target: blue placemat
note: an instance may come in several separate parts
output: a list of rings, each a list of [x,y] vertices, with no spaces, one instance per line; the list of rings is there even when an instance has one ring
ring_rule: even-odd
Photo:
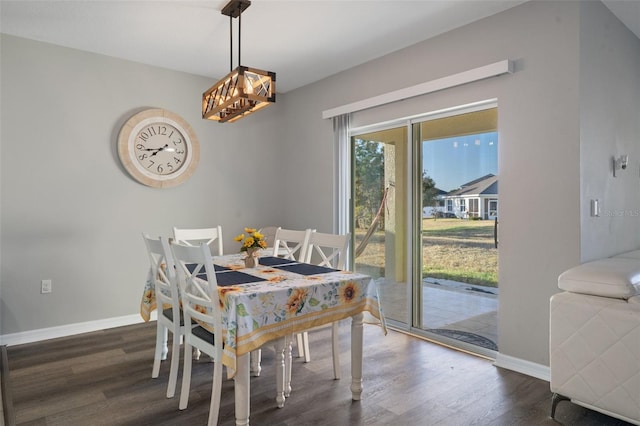
[[[258,277],[238,271],[232,270],[230,268],[217,265],[214,264],[216,275],[217,286],[224,286],[244,284],[255,282],[264,281],[263,278]],[[195,264],[186,264],[186,267],[190,273],[193,273],[197,265]],[[205,280],[207,279],[206,272],[205,274],[204,267],[197,276],[199,278]]]
[[[281,265],[295,263],[297,262],[294,260],[287,259],[276,257],[266,256],[268,257],[260,257],[259,259],[259,263],[260,265],[269,266]]]
[[[321,266],[314,265],[302,263],[295,263],[291,264],[276,266],[274,267],[276,268],[295,273],[302,275],[314,275],[327,273],[339,271],[338,269],[334,269]]]
[[[253,276],[242,272],[236,271],[222,271],[216,274],[216,280],[218,286],[223,286],[238,285],[250,283],[255,282],[264,281],[264,279],[259,277]],[[198,274],[197,277],[205,281],[207,278],[206,274]]]
[[[229,270],[227,271],[216,273],[216,277],[218,286],[224,286],[244,284],[256,282],[264,281],[264,278],[257,277],[255,276],[238,271]]]
[[[214,268],[215,272],[225,271],[229,271],[231,269],[230,268],[214,264]],[[186,264],[186,267],[190,273],[193,273],[194,269],[195,271],[196,264]],[[204,268],[202,268],[201,272],[204,273]]]

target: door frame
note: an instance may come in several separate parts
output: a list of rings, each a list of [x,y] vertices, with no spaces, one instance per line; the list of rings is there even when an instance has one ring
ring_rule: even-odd
[[[479,355],[496,358],[497,352],[428,332],[420,328],[421,318],[422,285],[416,285],[422,281],[420,266],[422,253],[420,232],[422,216],[421,186],[416,184],[416,170],[420,171],[422,153],[420,135],[414,133],[414,124],[431,120],[498,107],[498,98],[493,98],[470,103],[373,124],[349,129],[346,144],[335,151],[340,154],[336,160],[340,169],[349,168],[348,179],[338,186],[337,193],[338,205],[346,206],[346,211],[337,212],[342,219],[340,232],[351,232],[352,248],[355,237],[351,228],[354,202],[353,189],[354,159],[352,137],[360,134],[406,126],[408,138],[407,142],[407,190],[409,194],[406,219],[407,227],[405,238],[407,255],[406,276],[411,278],[410,291],[407,291],[407,316],[405,323],[387,319],[387,324],[393,328]],[[354,250],[350,250],[349,265],[355,265]]]

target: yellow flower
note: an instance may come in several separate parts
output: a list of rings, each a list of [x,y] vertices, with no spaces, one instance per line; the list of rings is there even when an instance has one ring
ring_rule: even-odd
[[[247,251],[252,248],[266,248],[267,244],[264,240],[264,235],[259,232],[254,228],[244,227],[245,233],[239,235],[234,238],[234,240],[242,243],[241,251]]]
[[[274,283],[277,283],[285,280],[285,277],[280,275],[279,276],[275,276],[267,279],[267,281]]]
[[[350,281],[345,284],[341,286],[338,292],[338,296],[342,303],[350,303],[358,298],[359,294],[359,288],[354,282]]]
[[[285,305],[287,310],[290,315],[294,315],[300,312],[304,306],[307,293],[307,289],[296,288],[293,292],[290,297],[286,305]]]
[[[222,287],[218,289],[219,295],[219,297],[220,307],[223,308],[227,302],[227,294],[231,292],[235,292],[240,291],[240,288],[234,286],[231,286],[227,287]]]

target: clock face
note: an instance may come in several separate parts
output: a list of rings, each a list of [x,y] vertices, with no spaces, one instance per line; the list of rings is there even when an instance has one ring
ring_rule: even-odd
[[[199,158],[199,149],[198,142],[189,125],[177,115],[168,111],[159,109],[152,109],[136,114],[127,121],[121,130],[118,143],[118,150],[122,164],[132,177],[145,185],[161,188],[178,185],[188,179],[195,169]]]
[[[137,166],[144,173],[148,172],[151,175],[167,176],[177,173],[187,162],[189,152],[189,148],[185,137],[178,128],[171,124],[163,122],[158,122],[151,119],[152,123],[148,124],[144,121],[140,130],[136,132],[136,135],[133,141],[134,145],[132,152],[137,162]]]

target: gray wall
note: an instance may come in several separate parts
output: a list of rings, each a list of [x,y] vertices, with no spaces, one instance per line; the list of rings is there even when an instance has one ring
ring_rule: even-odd
[[[230,239],[243,225],[278,224],[332,230],[334,162],[331,121],[320,118],[323,110],[505,59],[515,60],[518,72],[355,114],[356,125],[388,116],[399,117],[496,97],[499,105],[500,245],[500,287],[499,342],[501,354],[548,366],[548,303],[557,288],[557,274],[589,257],[614,254],[622,241],[625,249],[639,246],[638,218],[629,217],[623,226],[612,226],[601,217],[597,230],[585,221],[585,199],[594,195],[606,199],[605,206],[640,209],[640,201],[615,187],[595,187],[609,172],[587,176],[585,158],[603,161],[618,147],[631,150],[639,139],[638,119],[623,119],[624,113],[638,112],[639,41],[599,3],[569,2],[530,2],[278,97],[277,105],[228,127],[199,120],[199,96],[210,80],[5,36],[2,40],[2,229],[2,334],[136,313],[146,261],[139,232],[167,233],[172,225],[225,225],[228,252],[236,249]],[[191,180],[181,187],[161,191],[144,188],[127,177],[119,165],[114,143],[118,128],[131,113],[144,106],[164,107],[180,114],[192,124],[202,143],[201,165]],[[588,79],[600,80],[616,62],[626,65],[608,80],[613,89],[605,109],[593,105],[602,94]],[[591,119],[610,126],[606,138],[586,133]],[[618,51],[590,33],[592,27],[625,46]],[[42,278],[54,279],[54,293],[47,296],[37,294]],[[260,158],[266,166],[258,171],[244,172],[243,161]],[[602,242],[598,252],[583,253],[588,238]],[[638,156],[631,153],[638,176]]]
[[[136,314],[147,269],[147,259],[140,233],[169,236],[173,227],[202,227],[222,224],[226,252],[237,252],[240,246],[231,240],[246,226],[260,226],[274,223],[279,216],[277,208],[285,202],[281,191],[269,191],[267,182],[278,182],[277,152],[281,139],[277,118],[281,113],[277,104],[245,119],[240,126],[203,121],[200,117],[200,94],[214,82],[202,77],[160,69],[108,57],[2,35],[1,88],[2,117],[1,144],[1,334],[6,334]],[[179,114],[192,125],[201,145],[200,164],[190,180],[178,187],[161,190],[140,185],[126,174],[120,163],[116,149],[116,140],[120,127],[133,113],[148,107],[166,108]],[[41,279],[53,279],[53,293],[39,295]]]
[[[581,256],[583,262],[638,248],[640,207],[640,42],[599,2],[587,2],[581,7],[580,85],[581,126],[580,130],[581,148],[581,221],[582,225]],[[622,154],[629,154],[629,167],[613,178],[613,158]],[[599,199],[601,206],[601,217],[591,217],[589,208],[591,199]]]

